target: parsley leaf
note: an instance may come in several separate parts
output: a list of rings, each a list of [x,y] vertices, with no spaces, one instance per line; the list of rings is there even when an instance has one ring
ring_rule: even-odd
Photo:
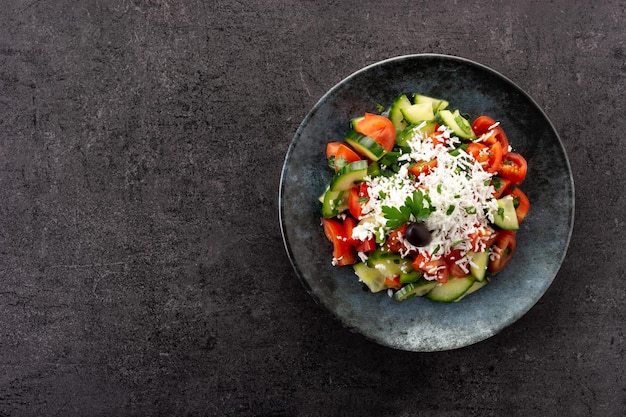
[[[386,226],[392,229],[396,229],[408,222],[427,217],[427,216],[435,210],[430,204],[430,198],[420,190],[415,190],[411,197],[407,197],[403,205],[399,207],[382,206],[382,212],[387,221],[386,222]],[[424,204],[425,200],[428,204]]]

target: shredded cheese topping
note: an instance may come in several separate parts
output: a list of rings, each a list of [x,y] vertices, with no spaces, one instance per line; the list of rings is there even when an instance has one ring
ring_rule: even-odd
[[[369,200],[363,205],[363,218],[353,230],[353,238],[364,240],[375,236],[380,242],[391,230],[386,225],[387,220],[382,211],[382,206],[401,207],[417,188],[428,193],[431,206],[435,209],[426,219],[421,219],[431,232],[432,240],[428,246],[418,248],[414,247],[405,239],[404,243],[409,252],[417,250],[434,259],[447,255],[453,250],[458,249],[465,253],[471,250],[470,237],[481,229],[489,228],[489,223],[493,221],[493,213],[497,208],[497,202],[493,197],[494,188],[491,183],[492,174],[486,172],[478,162],[462,149],[458,147],[460,140],[451,134],[450,130],[444,126],[440,127],[434,139],[430,136],[423,135],[417,126],[407,143],[411,151],[400,156],[398,160],[404,162],[397,174],[390,176],[367,177],[365,181],[368,186]],[[408,172],[409,162],[430,161],[437,158],[437,166],[415,178]]]

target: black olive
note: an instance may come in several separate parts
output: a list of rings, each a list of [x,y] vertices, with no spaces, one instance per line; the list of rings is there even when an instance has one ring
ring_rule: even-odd
[[[427,245],[431,242],[432,238],[431,234],[423,222],[412,222],[407,225],[405,233],[405,238],[413,245],[418,247],[422,247]]]

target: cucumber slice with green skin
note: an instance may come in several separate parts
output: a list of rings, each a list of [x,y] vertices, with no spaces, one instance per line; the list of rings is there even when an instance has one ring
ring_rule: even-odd
[[[401,257],[400,254],[394,252],[382,251],[380,248],[369,254],[367,264],[369,267],[374,268],[381,272],[383,276],[391,278],[402,274],[411,272],[413,268],[411,265],[411,260]]]
[[[441,110],[437,113],[437,118],[440,123],[448,127],[454,134],[456,136],[462,139],[473,140],[476,138],[474,133],[468,120],[463,117],[456,109],[454,113],[449,110],[445,109]]]
[[[329,188],[324,195],[322,205],[322,216],[325,218],[330,218],[335,217],[344,211],[348,209],[348,197],[349,193],[346,191],[331,191]]]
[[[401,109],[410,106],[412,103],[405,94],[402,94],[396,98],[390,107],[389,113],[389,117],[392,122],[397,130],[403,130],[408,124],[404,119]]]
[[[519,225],[516,214],[514,205],[514,201],[513,196],[507,195],[497,200],[498,207],[497,211],[493,211],[494,224],[499,227],[506,230],[510,230],[514,231],[519,229]]]
[[[418,104],[413,104],[400,110],[405,120],[409,123],[413,124],[418,123],[422,121],[426,121],[435,120],[435,115],[431,103],[422,103]]]
[[[380,166],[378,162],[374,161],[375,162],[370,163],[368,167],[368,170],[367,174],[368,176],[373,178],[378,176],[382,174]]]
[[[397,301],[401,301],[417,296],[423,296],[427,294],[434,289],[437,285],[437,281],[429,281],[422,277],[416,282],[407,284],[400,289],[394,293],[394,297]]]
[[[353,266],[354,271],[361,281],[369,288],[372,293],[378,292],[382,290],[387,288],[384,275],[381,272],[374,268],[369,267],[366,263],[360,262]]]
[[[413,270],[405,274],[404,272],[400,273],[400,282],[403,284],[417,282],[420,278],[424,277],[422,273],[416,270]]]
[[[353,130],[357,129],[356,128],[357,123],[361,120],[365,118],[362,116],[363,117],[358,117],[351,119],[350,125]]]
[[[435,132],[436,124],[437,123],[433,120],[429,121],[425,121],[416,124],[412,124],[408,126],[401,132],[396,136],[396,144],[401,147],[407,146],[409,140],[415,135],[419,134],[423,136],[427,136]]]
[[[487,268],[489,260],[489,251],[487,250],[482,252],[475,252],[471,251],[466,254],[469,260],[470,271],[471,275],[479,281],[483,281],[485,280]]]
[[[351,145],[356,152],[372,161],[378,161],[386,152],[384,148],[373,139],[367,136],[365,136],[353,130],[345,137],[345,141],[350,145]]]
[[[434,301],[443,302],[453,302],[467,292],[474,282],[474,278],[470,276],[459,278],[451,276],[446,283],[434,287],[426,296],[428,298]]]
[[[475,281],[472,285],[465,293],[455,300],[453,302],[457,302],[464,298],[472,293],[473,293],[485,286],[489,282],[486,280],[482,281]]]
[[[367,176],[368,164],[364,159],[359,161],[356,161],[349,164],[340,169],[332,178],[330,184],[330,191],[348,191],[357,183],[362,181]]]
[[[445,100],[435,98],[418,94],[414,94],[414,104],[430,103],[432,107],[434,114],[441,110],[447,109],[449,103]]]

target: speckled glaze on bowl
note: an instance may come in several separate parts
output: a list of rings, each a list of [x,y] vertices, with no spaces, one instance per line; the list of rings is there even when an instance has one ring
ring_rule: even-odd
[[[303,120],[288,151],[282,172],[279,202],[281,228],[286,249],[295,270],[308,292],[321,304],[327,308],[348,328],[382,345],[409,351],[438,351],[460,348],[489,338],[520,318],[540,299],[554,279],[567,251],[574,220],[574,187],[569,163],[561,141],[547,116],[530,97],[506,77],[480,64],[462,58],[432,54],[422,54],[397,57],[371,65],[349,76],[326,93]],[[321,224],[319,198],[332,176],[325,159],[325,144],[332,140],[341,140],[348,129],[348,120],[367,111],[375,111],[378,103],[388,107],[397,94],[414,92],[447,99],[451,108],[457,108],[473,117],[486,113],[502,123],[513,149],[527,157],[529,173],[522,187],[531,201],[531,210],[517,234],[517,250],[508,267],[487,286],[457,303],[446,304],[418,298],[398,303],[384,292],[374,294],[365,292],[351,268],[336,268],[331,265],[332,246],[325,238]]]

